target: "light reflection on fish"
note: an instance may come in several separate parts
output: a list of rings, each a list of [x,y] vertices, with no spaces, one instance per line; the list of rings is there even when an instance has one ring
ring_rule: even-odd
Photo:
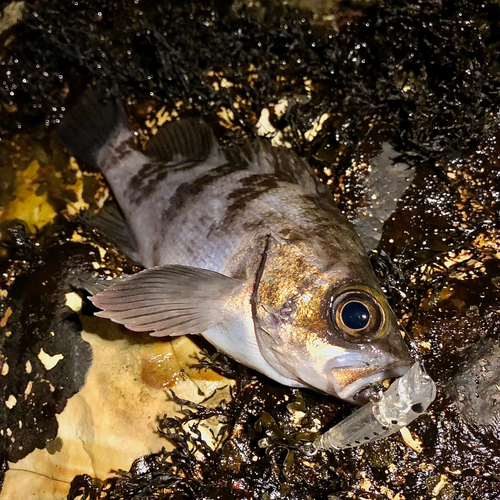
[[[137,149],[122,106],[114,100],[102,105],[94,93],[87,93],[81,104],[66,116],[58,131],[62,142],[78,157],[99,167],[109,182],[126,221],[108,213],[108,227],[122,250],[148,269],[112,283],[107,289],[93,296],[91,301],[102,310],[99,314],[138,332],[149,332],[156,337],[200,333],[219,350],[287,386],[312,388],[357,404],[365,403],[371,387],[377,381],[404,375],[413,364],[396,319],[380,289],[360,239],[343,214],[338,210],[327,187],[318,182],[309,166],[292,153],[260,141],[221,150],[208,126],[200,120],[185,120],[164,126],[149,142],[145,154]]]

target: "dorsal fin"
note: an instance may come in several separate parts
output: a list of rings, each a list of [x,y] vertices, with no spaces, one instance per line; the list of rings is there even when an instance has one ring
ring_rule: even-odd
[[[219,147],[211,129],[202,119],[186,119],[167,124],[156,133],[149,141],[146,148],[146,154],[155,158],[156,160],[169,163],[178,164],[185,162],[202,162],[208,159],[213,153],[217,153]]]
[[[273,147],[268,141],[257,139],[251,143],[247,142],[239,147],[229,147],[224,152],[230,164],[238,168],[246,169],[259,174],[274,174],[286,181],[300,185],[310,194],[327,194],[331,196],[330,192],[327,186],[320,182],[313,170],[306,161],[297,156],[293,151],[280,147]]]
[[[224,155],[230,165],[238,169],[245,170],[260,171],[259,160],[255,148],[255,144],[247,140],[246,140],[240,145],[231,145],[223,150]],[[263,169],[261,173],[273,173],[274,171],[269,168],[267,172]]]
[[[186,119],[167,124],[154,136],[149,141],[146,150],[146,154],[158,161],[167,163],[169,167],[182,167],[186,163],[202,163],[208,161],[211,156],[223,158],[233,167],[248,170],[258,174],[273,174],[289,182],[301,185],[308,194],[330,194],[328,187],[321,183],[310,166],[292,151],[279,147],[274,147],[267,141],[258,139],[252,142],[246,142],[241,146],[235,146],[226,148],[221,152],[217,141],[210,127],[202,119]]]

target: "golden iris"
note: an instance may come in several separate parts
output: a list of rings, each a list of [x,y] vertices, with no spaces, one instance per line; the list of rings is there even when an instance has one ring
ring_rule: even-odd
[[[360,342],[373,340],[382,336],[387,328],[384,327],[385,321],[385,315],[382,307],[375,297],[363,289],[343,290],[333,301],[330,313],[330,318],[336,330],[347,340],[351,342]]]

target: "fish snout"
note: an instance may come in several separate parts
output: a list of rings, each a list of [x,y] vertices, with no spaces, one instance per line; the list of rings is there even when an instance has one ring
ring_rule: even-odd
[[[403,365],[407,367],[407,368],[402,375],[412,367],[415,361],[412,358],[410,354],[407,346],[404,340],[405,333],[404,330],[399,330],[395,335],[389,336],[387,344],[385,348],[386,352],[393,358],[395,363]]]

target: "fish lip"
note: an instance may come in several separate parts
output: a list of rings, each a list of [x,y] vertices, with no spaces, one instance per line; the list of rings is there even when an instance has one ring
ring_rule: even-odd
[[[374,384],[384,380],[398,378],[402,376],[411,368],[412,364],[405,360],[394,363],[388,366],[379,366],[375,365],[371,369],[373,373],[358,380],[342,388],[337,384],[334,376],[335,368],[331,370],[332,374],[331,379],[335,394],[342,399],[360,406],[366,404],[368,400],[364,391]],[[358,365],[343,366],[342,369],[367,369],[368,367],[365,363]]]
[[[385,369],[364,380],[363,386],[350,397],[350,401],[357,405],[361,406],[368,403],[369,399],[367,396],[365,391],[372,385],[383,380],[394,379],[401,377],[407,373],[412,366],[405,363],[400,363],[393,366],[388,367]]]

